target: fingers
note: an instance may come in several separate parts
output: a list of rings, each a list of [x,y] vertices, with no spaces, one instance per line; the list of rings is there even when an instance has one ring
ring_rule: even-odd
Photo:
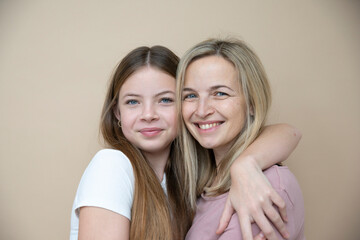
[[[238,214],[239,219],[242,233],[243,239],[244,240],[253,240],[253,236],[252,232],[251,223],[250,219],[246,216],[241,216]]]
[[[232,206],[229,196],[228,197],[225,206],[220,219],[219,225],[216,231],[216,234],[222,234],[227,227],[234,212],[234,208]]]
[[[261,232],[255,236],[254,239],[255,240],[265,240],[266,239],[263,233]]]
[[[260,213],[262,214],[258,214],[255,216],[253,216],[255,221],[259,227],[262,231],[267,240],[272,240],[278,240],[278,239],[275,232],[273,228],[264,214],[265,213]]]
[[[277,192],[274,191],[271,197],[272,200],[275,205],[277,206],[280,213],[282,219],[286,222],[288,221],[286,209],[286,205],[284,201]]]
[[[277,229],[284,238],[288,239],[289,237],[289,233],[286,228],[284,221],[287,221],[286,207],[285,203],[281,197],[274,191],[272,191],[271,195],[271,199],[273,203],[269,202],[263,206],[263,209],[265,214],[270,221]],[[274,206],[275,204],[278,208],[278,212]]]
[[[267,217],[273,224],[285,239],[288,239],[289,237],[289,232],[288,232],[285,224],[282,220],[279,214],[273,206],[267,208],[265,208],[264,211]]]

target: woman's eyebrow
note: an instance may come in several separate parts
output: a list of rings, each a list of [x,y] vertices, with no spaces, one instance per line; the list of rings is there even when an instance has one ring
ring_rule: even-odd
[[[220,88],[226,88],[232,91],[234,91],[233,89],[225,85],[214,85],[216,86],[211,86],[210,89],[210,91],[216,90]],[[185,91],[195,91],[194,89],[186,87],[185,89],[184,87],[182,91],[184,92]]]
[[[210,87],[210,90],[216,90],[220,88],[226,88],[232,91],[235,91],[233,89],[225,85],[217,85]]]
[[[184,87],[182,91],[196,91],[194,89],[186,87],[185,89]]]

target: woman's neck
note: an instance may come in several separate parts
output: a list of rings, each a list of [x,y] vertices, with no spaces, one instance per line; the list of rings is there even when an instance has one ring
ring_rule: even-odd
[[[163,180],[164,171],[168,160],[169,160],[170,150],[170,145],[167,149],[157,152],[142,152],[144,156],[147,160],[157,176],[160,182]]]
[[[232,140],[232,141],[223,146],[212,149],[213,151],[216,163],[217,167],[218,166],[224,157],[230,150],[235,141],[235,139]]]
[[[225,155],[227,151],[227,149],[213,149],[214,156],[215,158],[216,166],[218,166],[222,160]]]

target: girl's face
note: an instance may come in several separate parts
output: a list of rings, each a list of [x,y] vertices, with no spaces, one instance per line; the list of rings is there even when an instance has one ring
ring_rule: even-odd
[[[185,124],[192,135],[202,146],[208,149],[213,149],[216,157],[222,157],[229,149],[244,126],[246,119],[246,102],[238,78],[237,72],[233,64],[221,57],[217,56],[208,56],[194,61],[188,67],[185,74],[185,81],[182,96],[182,113]]]
[[[154,153],[168,149],[171,143],[175,138],[177,134],[177,124],[175,98],[175,78],[160,70],[150,67],[143,67],[131,75],[122,86],[119,93],[118,108],[116,112],[117,118],[121,120],[122,130],[126,138],[143,152]]]

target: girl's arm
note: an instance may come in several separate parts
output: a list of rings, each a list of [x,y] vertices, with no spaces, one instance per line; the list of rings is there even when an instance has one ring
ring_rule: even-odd
[[[79,185],[74,202],[72,217],[76,217],[76,211],[79,211],[79,222],[78,229],[72,229],[78,233],[79,240],[88,239],[124,239],[129,240],[130,224],[130,220],[133,195],[134,178],[131,164],[128,158],[120,151],[109,149],[102,149],[93,158],[84,172]]]
[[[285,203],[268,182],[262,171],[267,168],[286,159],[290,155],[297,145],[301,138],[301,133],[295,128],[287,124],[278,124],[265,127],[259,136],[235,161],[231,168],[231,176],[232,182],[227,203],[223,212],[217,232],[219,234],[223,232],[227,226],[235,208],[239,218],[244,240],[250,240],[254,238],[251,231],[251,223],[255,221],[263,233],[255,237],[255,239],[262,239],[263,235],[269,240],[273,240],[277,239],[273,228],[270,223],[271,222],[285,238],[288,238],[288,233],[284,223],[287,220]],[[274,206],[278,206],[278,211]]]
[[[78,239],[81,240],[116,240],[129,240],[129,235],[130,223],[129,219],[119,214],[103,208],[95,207],[81,207],[79,217],[79,232]]]

